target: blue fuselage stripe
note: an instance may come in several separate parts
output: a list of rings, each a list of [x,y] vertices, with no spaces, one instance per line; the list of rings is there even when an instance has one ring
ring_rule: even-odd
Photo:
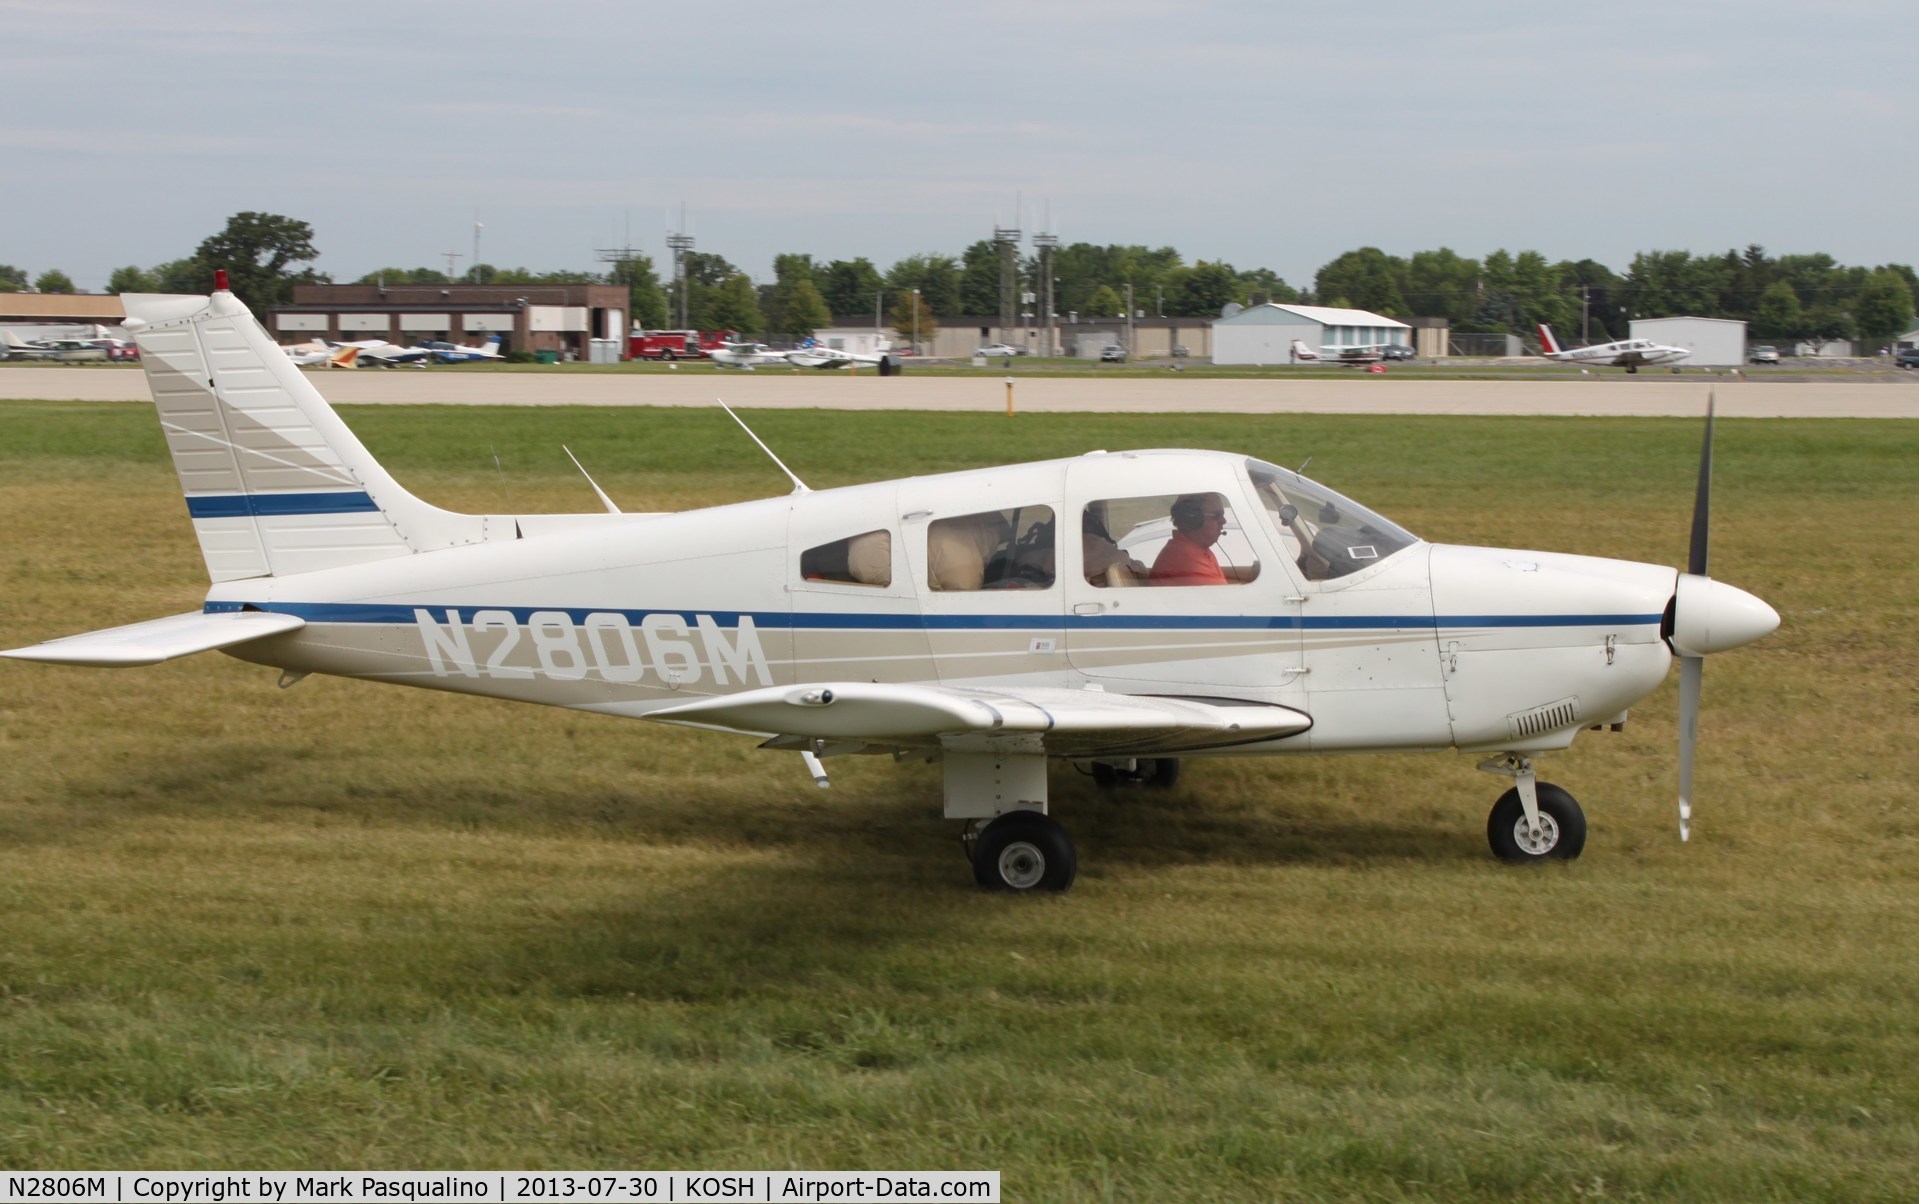
[[[379,508],[365,491],[338,492],[191,496],[186,499],[190,516],[195,519],[208,518],[304,515],[377,512]]]
[[[207,613],[233,612],[247,606],[297,616],[313,623],[412,625],[423,610],[434,623],[469,623],[478,612],[510,615],[516,624],[525,625],[533,614],[562,615],[577,624],[594,614],[615,614],[637,628],[647,616],[664,613],[691,627],[701,615],[722,628],[736,628],[743,619],[762,629],[829,630],[1000,630],[1012,631],[1109,630],[1369,630],[1425,631],[1518,628],[1658,626],[1662,614],[1444,615],[1301,616],[1295,615],[1171,615],[1165,616],[1059,615],[846,614],[801,612],[659,611],[569,607],[422,606],[382,603],[268,603],[208,602]]]

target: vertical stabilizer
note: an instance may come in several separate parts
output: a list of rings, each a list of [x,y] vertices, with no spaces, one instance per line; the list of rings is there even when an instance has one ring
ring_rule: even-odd
[[[306,572],[484,540],[485,519],[438,509],[409,494],[388,475],[231,291],[208,296],[123,294],[127,328],[135,339],[210,576],[214,582]]]
[[[1558,354],[1564,350],[1557,341],[1549,325],[1538,323],[1537,328],[1540,336],[1542,352],[1548,355]]]

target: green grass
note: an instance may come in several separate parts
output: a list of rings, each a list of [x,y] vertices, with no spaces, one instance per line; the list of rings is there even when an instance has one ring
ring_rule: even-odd
[[[1910,1199],[1919,1166],[1919,818],[1910,787],[1919,668],[1911,626],[1919,580],[1902,530],[1919,505],[1919,422],[1721,422],[1713,571],[1778,606],[1782,630],[1709,666],[1694,842],[1673,831],[1673,684],[1642,704],[1624,734],[1590,734],[1544,769],[1585,803],[1593,831],[1581,861],[1523,873],[1489,859],[1483,817],[1500,784],[1457,755],[1190,763],[1174,792],[1102,796],[1069,769],[1054,772],[1054,805],[1082,851],[1081,881],[1063,898],[1011,899],[977,893],[940,808],[937,769],[850,757],[819,792],[791,759],[721,736],[316,677],[280,692],[270,672],[212,655],[119,673],[0,663],[0,1156],[5,1167],[999,1168],[1007,1200]],[[1219,445],[1298,465],[1432,538],[1683,561],[1698,425],[1664,420],[765,413],[754,427],[814,487],[1104,448]],[[0,403],[0,647],[194,608],[205,581],[160,436],[145,406]],[[628,509],[704,504],[782,492],[783,479],[723,416],[690,410],[364,408],[345,415],[402,480],[434,502],[465,509],[592,509],[592,497],[558,449],[564,441]]]

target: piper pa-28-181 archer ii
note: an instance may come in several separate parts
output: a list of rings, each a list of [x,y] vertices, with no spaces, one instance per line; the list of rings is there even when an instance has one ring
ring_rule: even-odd
[[[1541,355],[1556,362],[1623,367],[1630,373],[1637,373],[1639,366],[1672,363],[1692,355],[1691,349],[1660,344],[1646,339],[1629,339],[1571,349],[1562,348],[1549,325],[1541,324],[1537,326],[1541,341]]]
[[[812,491],[773,457],[795,486],[789,495],[680,513],[607,513],[521,516],[448,513],[408,493],[387,473],[223,284],[212,296],[129,295],[123,298],[212,584],[200,610],[6,652],[15,659],[90,666],[140,666],[212,649],[280,670],[285,685],[313,672],[469,693],[750,735],[799,756],[822,787],[828,758],[862,753],[941,762],[946,816],[963,821],[976,881],[993,890],[1065,889],[1074,879],[1078,854],[1048,810],[1048,763],[1074,761],[1106,785],[1171,781],[1182,757],[1458,749],[1514,783],[1492,807],[1487,835],[1498,857],[1520,863],[1578,856],[1587,824],[1570,794],[1535,777],[1534,760],[1594,726],[1615,725],[1681,661],[1680,810],[1685,835],[1703,656],[1762,638],[1779,620],[1763,600],[1704,575],[1712,427],[1710,403],[1687,570],[1565,554],[1431,544],[1301,474],[1243,455],[1185,449],[1109,453]]]

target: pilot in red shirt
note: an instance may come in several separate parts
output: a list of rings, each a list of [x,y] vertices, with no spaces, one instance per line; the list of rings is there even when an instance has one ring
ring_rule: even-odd
[[[1169,508],[1175,531],[1154,562],[1150,578],[1156,585],[1226,585],[1227,580],[1212,550],[1222,534],[1225,524],[1225,501],[1219,493],[1181,495]]]

